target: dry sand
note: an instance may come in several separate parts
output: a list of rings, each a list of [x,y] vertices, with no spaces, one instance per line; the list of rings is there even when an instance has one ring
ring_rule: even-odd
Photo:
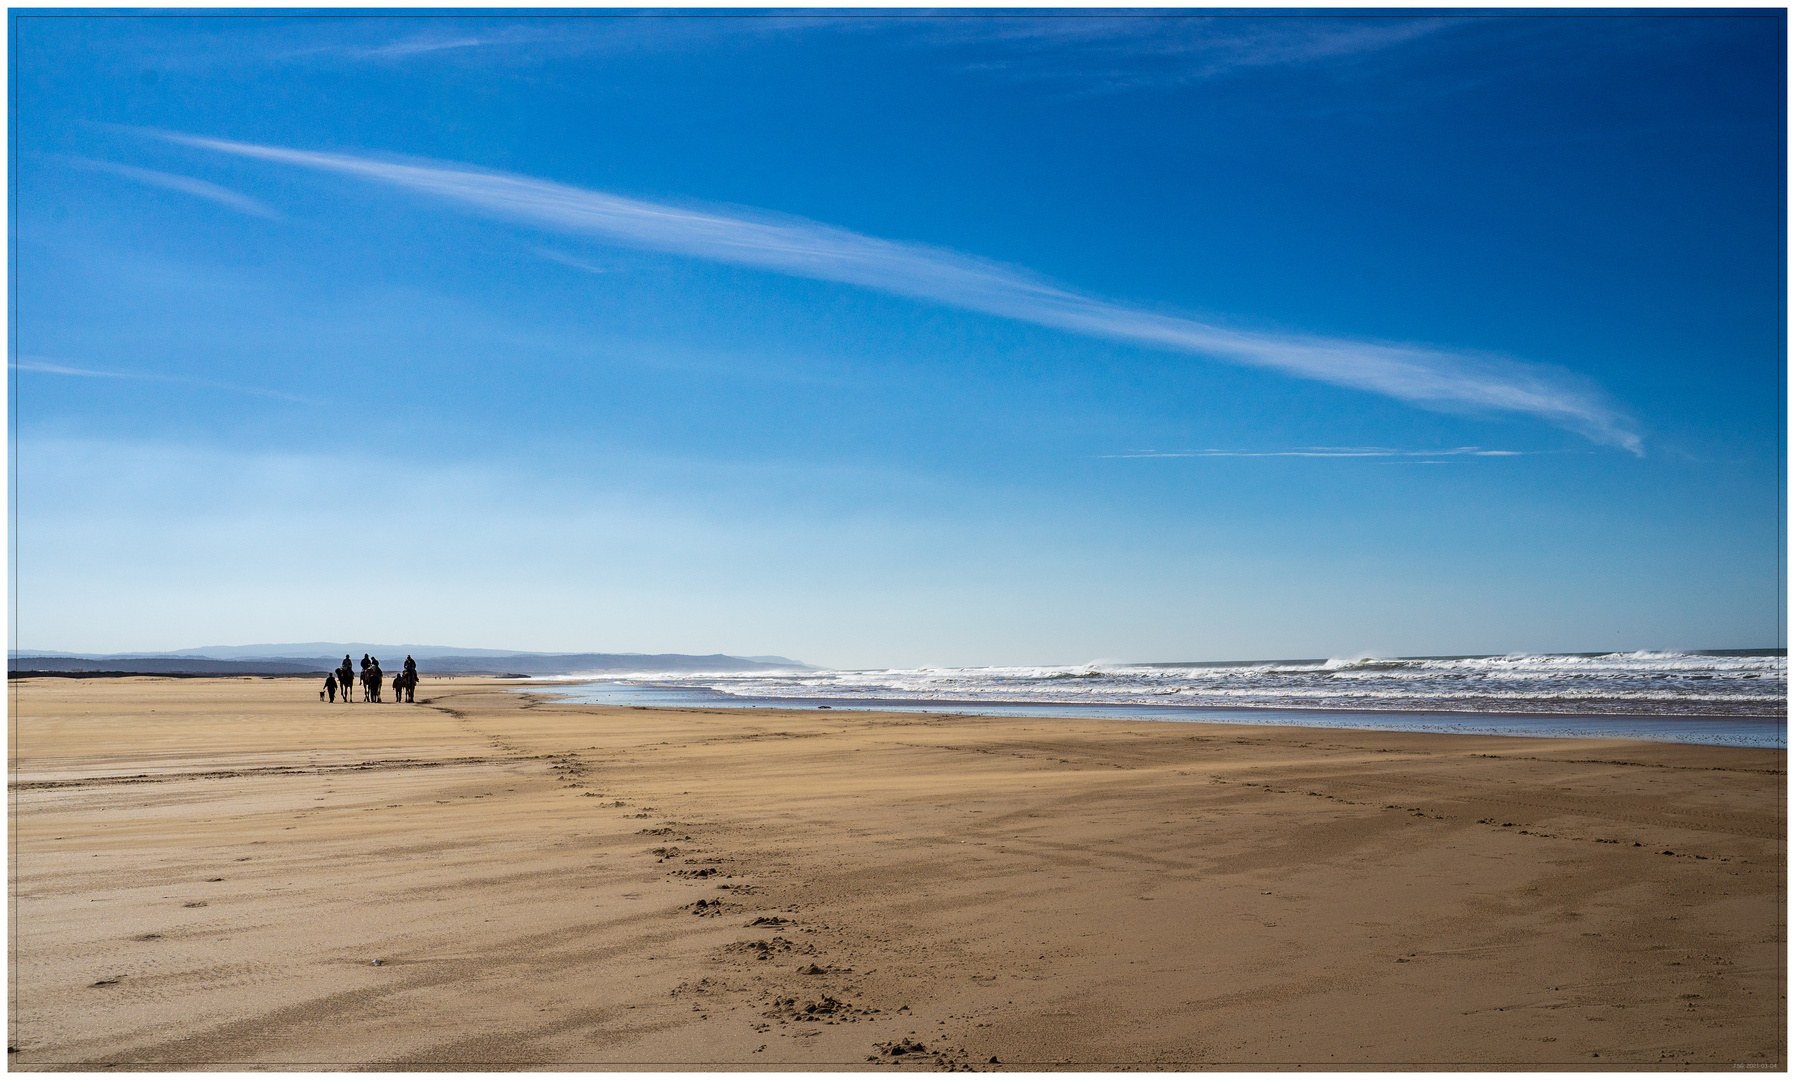
[[[88,1067],[809,1068],[1653,1066],[1781,1068],[1785,1060],[1785,752],[1622,742],[1396,734],[1225,725],[811,711],[598,708],[550,704],[481,679],[425,680],[418,705],[322,705],[304,679],[19,679],[12,684],[10,1067]]]

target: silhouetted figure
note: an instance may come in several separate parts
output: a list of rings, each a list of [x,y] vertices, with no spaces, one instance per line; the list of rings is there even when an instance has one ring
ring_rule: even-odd
[[[351,702],[354,680],[354,668],[350,656],[345,655],[342,663],[335,673],[345,703]]]
[[[383,676],[377,660],[373,660],[362,675],[364,690],[364,700],[380,703],[383,681]]]
[[[331,703],[334,703],[337,691],[337,680],[334,673],[329,673],[324,683],[324,689],[320,695],[328,694],[328,698]]]
[[[403,693],[406,682],[404,673],[397,673],[393,678],[392,687],[394,694],[394,703],[402,703],[403,699]]]

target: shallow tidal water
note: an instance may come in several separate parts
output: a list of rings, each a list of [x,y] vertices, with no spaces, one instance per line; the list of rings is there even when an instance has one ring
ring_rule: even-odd
[[[541,681],[571,702],[612,705],[748,708],[818,708],[990,715],[1107,717],[1119,719],[1231,723],[1516,736],[1611,738],[1786,749],[1786,656],[1780,649],[1703,653],[1574,654],[1053,667],[766,671],[702,674],[645,672],[588,681],[575,677]]]

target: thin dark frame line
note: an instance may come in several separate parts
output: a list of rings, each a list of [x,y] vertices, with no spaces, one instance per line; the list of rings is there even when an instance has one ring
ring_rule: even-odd
[[[1788,565],[1787,502],[1789,480],[1787,455],[1788,441],[1789,370],[1788,331],[1788,222],[1789,200],[1795,196],[1787,193],[1781,209],[1784,256],[1779,270],[1781,279],[1780,302],[1782,314],[1779,327],[1780,367],[1784,384],[1782,407],[1779,413],[1779,437],[1777,447],[1779,482],[1777,486],[1777,554],[1778,576],[1777,601],[1777,633],[1779,647],[1786,647],[1788,623],[1787,614]],[[1788,162],[1785,154],[1783,166],[1786,193],[1788,178]]]
[[[320,1061],[193,1059],[163,1059],[23,1060],[23,1053],[12,1055],[22,1059],[8,1064],[133,1066],[152,1065],[238,1065],[276,1068],[307,1065],[384,1065],[396,1071],[454,1066],[492,1066],[601,1065],[633,1068],[647,1066],[695,1066],[709,1068],[733,1065],[756,1065],[776,1072],[833,1065],[865,1067],[866,1058],[850,1061],[794,1061],[744,1060],[684,1061],[550,1059],[532,1058],[480,1060],[435,1059],[415,1061],[372,1060]],[[1593,1063],[1605,1066],[1725,1066],[1737,1068],[1760,1065],[1731,1059],[1707,1061],[1654,1059],[1650,1061],[1595,1057],[1558,1061],[1534,1060],[1364,1061],[1253,1061],[1106,1060],[1000,1061],[1002,1068],[1033,1066],[1076,1068],[1087,1066],[1211,1066],[1216,1068],[1327,1065],[1339,1068],[1498,1066],[1509,1067],[1586,1066]],[[1761,1068],[1772,1069],[1781,1062],[1763,1062]],[[990,1065],[986,1062],[968,1061],[955,1064]],[[910,1055],[921,1060],[935,1055]]]
[[[17,17],[12,16],[8,28],[9,87],[8,104],[8,192],[9,360],[16,360],[18,348],[18,293],[17,248],[18,224],[16,170],[18,130]],[[19,500],[18,373],[15,363],[9,363],[8,400],[9,438],[9,540],[11,627],[9,651],[19,640]],[[12,883],[20,880],[20,816],[16,811],[17,794],[12,791],[17,769],[21,687],[8,680],[11,691],[9,719],[9,871]],[[18,953],[22,925],[19,903],[10,904],[7,1000],[9,1008],[17,1002]]]
[[[13,18],[189,19],[220,18],[281,20],[324,19],[343,21],[358,19],[490,19],[515,21],[521,19],[788,19],[872,19],[937,21],[947,19],[1128,19],[1151,20],[1194,19],[1415,19],[1448,14],[1457,19],[1506,19],[1542,18],[1559,19],[1666,18],[1781,18],[1781,9],[1733,9],[1722,11],[1657,11],[1650,9],[1618,10],[1610,12],[1556,12],[1522,9],[1491,12],[1462,12],[1451,9],[1415,9],[1398,14],[1367,12],[1289,12],[1184,14],[1152,12],[1069,12],[1046,10],[1013,9],[972,12],[915,13],[898,10],[871,13],[863,10],[770,10],[757,12],[705,11],[562,12],[537,10],[518,13],[488,12],[463,13],[447,8],[432,13],[396,9],[390,13],[313,11],[273,14],[253,12],[164,12],[149,10],[138,12],[15,12]]]

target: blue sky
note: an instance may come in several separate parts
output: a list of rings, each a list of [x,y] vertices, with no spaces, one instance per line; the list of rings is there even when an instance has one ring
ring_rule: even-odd
[[[12,12],[14,648],[117,651],[270,641],[391,640],[516,649],[770,653],[847,667],[1781,645],[1785,33],[1782,13],[954,14],[122,14]]]

